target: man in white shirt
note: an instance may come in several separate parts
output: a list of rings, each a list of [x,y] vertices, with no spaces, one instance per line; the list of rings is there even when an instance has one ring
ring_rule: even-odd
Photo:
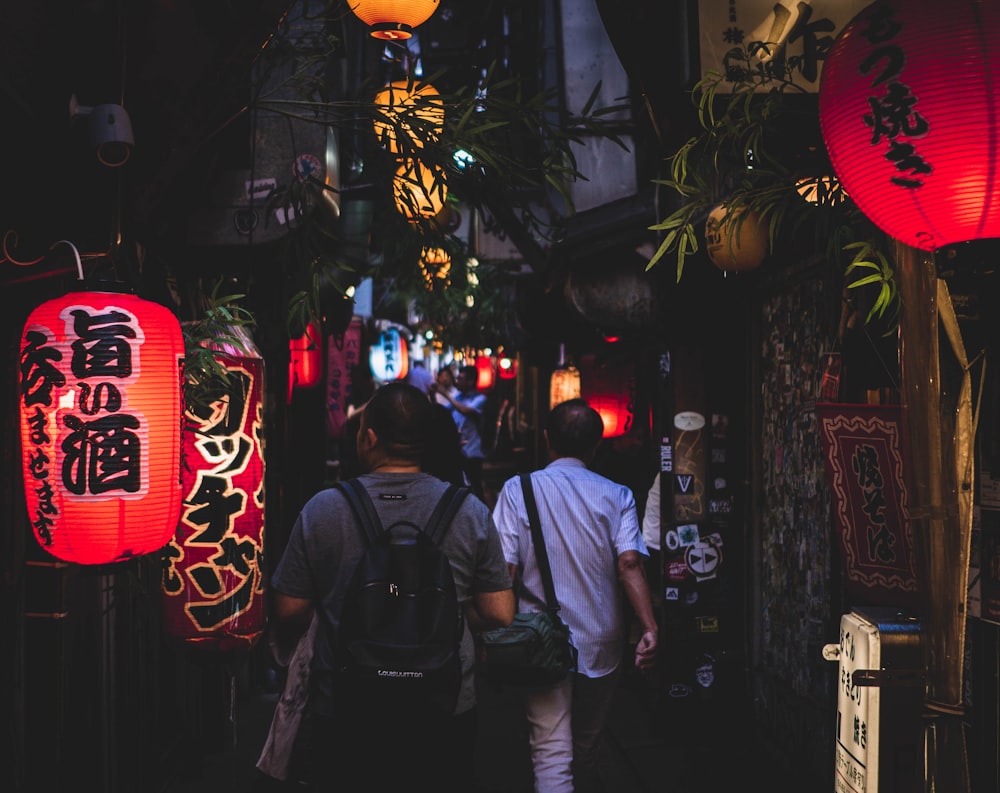
[[[635,649],[635,666],[644,670],[653,667],[659,634],[643,563],[647,550],[640,531],[634,497],[630,489],[588,469],[602,440],[603,424],[599,414],[580,398],[558,404],[551,412],[545,433],[550,463],[531,477],[561,616],[571,630],[571,640],[578,653],[578,669],[553,686],[525,690],[525,702],[536,791],[540,793],[587,793],[597,788],[596,760],[600,738],[620,679],[628,627],[625,606],[627,600],[641,626],[642,634]],[[544,609],[544,590],[534,551],[520,481],[516,475],[503,484],[493,514],[513,579],[522,583],[518,592],[518,611]]]

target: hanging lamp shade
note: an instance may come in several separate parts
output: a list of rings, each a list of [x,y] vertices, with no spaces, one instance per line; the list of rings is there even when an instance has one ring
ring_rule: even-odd
[[[705,224],[706,250],[709,258],[718,269],[731,272],[740,272],[751,271],[761,266],[765,259],[768,251],[768,230],[766,225],[762,224],[757,213],[749,210],[729,211],[725,204],[720,204],[710,212]]]
[[[574,366],[570,365],[555,369],[552,373],[550,380],[550,389],[549,406],[550,410],[559,404],[570,399],[580,398],[581,392],[581,384],[580,371]]]
[[[412,221],[436,216],[444,207],[447,196],[447,190],[444,173],[439,169],[423,164],[418,161],[406,161],[398,169],[393,180],[393,187],[395,202],[398,211],[408,219]]]
[[[477,373],[477,390],[484,391],[491,389],[494,385],[495,381],[495,371],[493,357],[486,355],[478,355],[475,360],[475,365]]]
[[[369,361],[372,374],[376,380],[383,382],[405,379],[408,369],[408,344],[397,328],[391,327],[383,331],[371,348]]]
[[[422,148],[425,140],[435,141],[443,128],[445,111],[439,92],[428,83],[417,84],[403,80],[393,82],[377,94],[374,101],[384,120],[378,118],[372,123],[379,142],[392,154],[401,154],[401,148],[397,135],[405,135],[413,148]]]
[[[289,340],[289,361],[287,403],[291,404],[294,390],[300,388],[310,388],[319,385],[322,378],[323,351],[322,339],[318,322],[312,321],[307,324],[305,333]]]
[[[172,539],[166,550],[161,581],[162,610],[165,629],[171,638],[200,651],[247,651],[256,644],[265,629],[264,580],[264,509],[265,505],[263,431],[265,380],[264,361],[246,330],[236,327],[229,332],[241,340],[240,349],[219,349],[214,356],[224,369],[230,384],[229,394],[210,406],[185,412],[182,437],[185,463],[182,473],[183,508]]]
[[[511,380],[516,378],[517,372],[517,359],[504,355],[499,358],[497,362],[497,371],[499,379],[506,380]]]
[[[581,397],[600,414],[604,424],[603,438],[612,438],[627,434],[632,430],[635,420],[636,375],[634,362],[626,359],[613,359],[599,362],[594,354],[581,358]]]
[[[432,289],[437,283],[446,288],[450,283],[451,255],[444,249],[439,247],[423,248],[420,260],[421,271],[428,289]]]
[[[819,92],[820,127],[836,176],[860,210],[886,234],[912,247],[930,252],[957,242],[1000,237],[1000,57],[1000,4],[975,0],[959,0],[943,5],[936,0],[898,0],[872,3],[850,21],[839,34],[825,60]]]
[[[354,14],[371,29],[370,34],[374,38],[388,40],[404,40],[411,37],[414,29],[431,17],[439,5],[439,0],[349,0],[349,6]]]
[[[94,565],[117,562],[159,550],[166,545],[175,529],[181,505],[180,473],[183,340],[179,321],[166,307],[128,294],[89,291],[70,293],[42,304],[31,312],[25,324],[20,347],[20,423],[23,469],[28,516],[37,540],[45,550],[63,561]]]

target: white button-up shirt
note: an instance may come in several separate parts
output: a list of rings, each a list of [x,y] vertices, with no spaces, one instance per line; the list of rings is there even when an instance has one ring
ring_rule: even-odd
[[[591,677],[605,676],[616,669],[622,657],[627,626],[625,596],[618,578],[617,558],[629,549],[648,555],[640,530],[634,497],[630,489],[592,471],[578,458],[560,458],[530,475],[562,619],[570,627],[572,643],[578,650],[578,672]],[[545,607],[544,590],[534,551],[521,484],[517,475],[506,482],[498,496],[493,516],[500,534],[506,562],[517,566],[521,582],[518,597],[518,611],[538,611]]]

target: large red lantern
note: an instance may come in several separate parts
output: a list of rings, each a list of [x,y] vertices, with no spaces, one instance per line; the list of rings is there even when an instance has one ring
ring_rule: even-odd
[[[251,649],[265,629],[264,584],[264,466],[263,441],[264,363],[249,336],[241,329],[233,329],[241,338],[241,349],[219,350],[214,357],[226,369],[230,392],[208,407],[187,409],[184,416],[183,510],[165,557],[161,586],[164,623],[169,636],[201,650],[226,651]]]
[[[388,40],[405,40],[412,36],[413,29],[422,24],[433,15],[439,5],[439,0],[349,0],[349,8],[359,19],[371,28],[370,34],[373,38]]]
[[[1000,82],[1000,4],[960,0],[942,5],[938,0],[895,0],[873,3],[857,15],[841,32],[824,62],[819,97],[821,131],[837,177],[864,214],[889,235],[912,247],[931,252],[953,243],[1000,236],[1000,120],[997,86]]]
[[[183,343],[179,321],[166,307],[131,295],[106,292],[76,292],[48,301],[31,312],[25,324],[20,347],[20,416],[23,470],[28,514],[36,539],[45,550],[61,560],[83,564],[111,563],[154,552],[166,546],[176,526],[181,504],[180,467]]]
[[[600,414],[604,424],[603,438],[611,438],[621,436],[630,432],[633,428],[635,420],[636,374],[634,363],[626,359],[613,359],[600,361],[593,355],[581,357],[581,397]]]
[[[318,322],[314,321],[308,323],[304,334],[289,340],[289,360],[287,402],[291,404],[294,390],[298,388],[308,388],[318,386],[322,378],[323,348],[322,339]]]

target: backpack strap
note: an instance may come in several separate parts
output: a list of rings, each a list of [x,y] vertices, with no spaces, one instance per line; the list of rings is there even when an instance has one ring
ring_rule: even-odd
[[[355,478],[335,482],[334,486],[343,493],[360,527],[363,538],[367,544],[373,542],[384,530],[381,522],[367,489]]]
[[[440,499],[423,530],[436,545],[440,545],[450,526],[455,515],[470,492],[469,488],[451,483]]]

